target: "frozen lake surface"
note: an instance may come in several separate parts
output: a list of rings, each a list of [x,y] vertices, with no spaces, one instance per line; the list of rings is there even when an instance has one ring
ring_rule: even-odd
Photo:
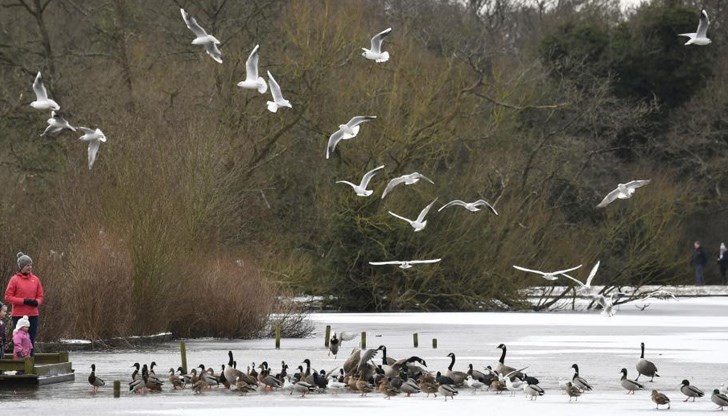
[[[310,317],[316,324],[316,336],[306,339],[282,339],[281,350],[276,350],[272,339],[244,341],[232,340],[187,340],[188,366],[194,367],[202,363],[218,370],[227,360],[227,351],[232,350],[240,368],[266,360],[277,373],[282,359],[290,365],[290,374],[307,357],[315,368],[329,370],[341,365],[358,340],[343,343],[338,359],[328,356],[323,344],[323,332],[327,323],[335,331],[367,332],[368,348],[386,345],[388,355],[397,358],[413,355],[425,358],[431,371],[445,371],[449,363],[448,352],[454,352],[458,358],[454,369],[465,371],[469,362],[477,369],[494,364],[500,356],[499,343],[507,344],[506,364],[517,367],[529,366],[527,373],[538,378],[547,393],[536,401],[528,401],[521,392],[514,397],[482,391],[474,394],[465,387],[453,401],[419,395],[384,400],[382,394],[372,393],[367,398],[349,392],[316,394],[301,398],[283,392],[253,393],[244,398],[235,392],[214,389],[195,396],[191,390],[171,391],[167,382],[163,393],[142,395],[129,394],[124,389],[134,362],[159,364],[157,373],[180,365],[179,342],[166,343],[148,350],[118,350],[111,352],[72,352],[71,357],[76,373],[76,381],[18,391],[0,390],[3,410],[11,414],[95,415],[154,414],[192,415],[200,412],[222,416],[252,411],[263,412],[277,411],[332,412],[349,416],[370,414],[399,415],[416,413],[435,414],[440,411],[498,414],[502,412],[549,415],[604,414],[615,412],[622,414],[641,414],[655,411],[647,390],[628,397],[619,384],[621,367],[627,368],[631,379],[636,376],[635,364],[640,354],[640,341],[646,344],[645,357],[656,364],[661,376],[652,383],[646,382],[646,389],[656,388],[672,399],[671,415],[714,411],[717,407],[709,400],[710,392],[728,381],[728,296],[665,301],[653,300],[647,309],[640,311],[630,304],[622,305],[615,316],[608,318],[595,312],[507,313],[435,313],[315,314]],[[579,364],[581,375],[595,387],[573,403],[558,388],[558,379],[571,379],[573,362]],[[694,403],[684,403],[678,386],[684,378],[707,393]],[[108,383],[94,397],[86,380],[92,363],[96,363],[98,375]],[[115,379],[122,380],[122,398],[113,399],[111,383]],[[419,349],[412,348],[413,332],[419,333]],[[431,338],[438,338],[438,349],[432,349]]]

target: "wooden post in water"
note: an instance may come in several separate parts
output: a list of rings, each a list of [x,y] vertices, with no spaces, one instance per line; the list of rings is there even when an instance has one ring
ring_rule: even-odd
[[[367,332],[363,331],[361,333],[361,349],[366,349],[366,333]]]
[[[120,380],[114,380],[113,383],[113,397],[116,398],[120,398],[121,384]]]
[[[325,331],[325,347],[328,348],[329,346],[330,339],[331,327],[330,325],[327,325]]]
[[[183,341],[181,342],[180,343],[181,363],[182,370],[183,368],[184,373],[187,373],[187,364],[186,349],[186,345],[184,341]]]
[[[275,347],[276,349],[280,349],[281,337],[281,325],[279,324],[277,324],[275,328]]]
[[[413,333],[413,344],[414,348],[418,348],[418,333]]]
[[[432,347],[433,349],[437,349],[437,338],[433,338],[432,341]]]

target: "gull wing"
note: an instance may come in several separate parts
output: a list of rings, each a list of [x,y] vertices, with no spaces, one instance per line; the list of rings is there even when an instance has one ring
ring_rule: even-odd
[[[349,341],[354,339],[359,335],[355,332],[351,332],[344,331],[340,332],[339,337],[341,341]]]
[[[205,42],[205,47],[207,54],[211,56],[216,62],[221,63],[223,62],[221,52],[218,47],[216,43],[212,42],[207,42],[206,44]]]
[[[352,188],[356,188],[357,186],[357,185],[351,182],[343,180],[338,180],[340,181],[336,181],[336,183],[343,183],[348,185],[352,187]]]
[[[434,200],[427,206],[421,211],[417,218],[417,222],[422,222],[429,211],[437,200],[437,198]]]
[[[190,31],[191,30],[198,38],[207,36],[206,32],[196,21],[188,12],[181,8],[180,10],[184,21]]]
[[[519,270],[544,275],[547,274],[541,271],[529,269],[520,266],[514,265],[513,266],[514,268]]]
[[[371,48],[370,50],[375,53],[381,53],[381,45],[385,37],[389,35],[390,34],[392,29],[388,28],[383,31],[375,35],[371,40]]]
[[[246,80],[257,81],[258,77],[258,69],[259,55],[258,53],[259,45],[256,45],[253,50],[250,54],[246,62]]]
[[[347,124],[348,127],[353,128],[357,126],[358,125],[371,120],[376,119],[376,116],[354,116]]]
[[[33,83],[33,89],[36,96],[39,101],[48,99],[46,90],[43,83],[41,72],[38,72],[36,77]]]
[[[425,176],[425,175],[418,173],[416,173],[416,176],[421,179],[424,179],[432,184],[434,184],[434,182],[430,179]]]
[[[402,177],[395,178],[389,181],[387,185],[384,190],[381,198],[383,199],[393,188],[402,183],[405,182],[405,177],[401,176]]]
[[[405,262],[401,261],[384,261],[374,262],[370,261],[369,264],[372,265],[400,265]]]
[[[412,264],[425,264],[436,263],[441,261],[441,258],[437,258],[437,259],[417,260],[410,260],[409,263]]]
[[[477,206],[484,206],[486,207],[492,212],[496,215],[498,215],[498,213],[492,205],[486,201],[482,199],[476,200],[473,204]]]
[[[615,189],[608,194],[607,194],[603,200],[595,207],[600,208],[601,208],[605,207],[616,199],[617,199],[617,195],[619,194],[619,189]]]
[[[326,159],[328,159],[335,149],[335,148],[339,141],[341,141],[343,137],[343,130],[339,129],[329,137],[329,140],[327,145],[326,154]]]
[[[517,370],[514,370],[510,372],[505,375],[504,374],[504,378],[510,378],[510,376],[514,374],[522,371],[528,368],[528,366]]]
[[[438,211],[439,212],[448,207],[455,205],[465,206],[467,205],[464,201],[460,200],[454,200],[452,201],[451,201],[442,206]]]
[[[565,273],[562,273],[561,275],[579,284],[581,286],[579,287],[583,287],[586,285],[577,279],[575,278],[574,278],[569,275]]]
[[[707,37],[707,32],[710,22],[706,11],[702,9],[701,15],[699,20],[699,24],[696,33],[697,37],[702,37],[703,38]]]
[[[91,140],[90,142],[89,140],[88,151],[88,161],[89,169],[90,171],[92,167],[95,162],[100,145],[100,140]]]
[[[365,189],[368,185],[373,176],[375,176],[377,172],[378,171],[384,168],[384,165],[381,165],[367,172],[363,177],[360,186]]]
[[[649,178],[648,180],[634,180],[629,182],[625,184],[626,187],[634,189],[641,187],[650,183],[650,182]]]
[[[405,221],[409,223],[411,225],[414,221],[411,220],[394,213],[390,211],[388,211],[389,214],[395,217]]]
[[[585,286],[590,287],[592,281],[595,276],[600,265],[600,261],[597,261],[597,262],[593,267],[590,272],[586,281],[586,282]]]
[[[285,100],[284,99],[282,95],[281,90],[279,85],[273,77],[269,70],[267,72],[269,79],[270,88],[274,103],[275,102],[279,102],[283,100]]]
[[[91,134],[95,132],[96,131],[86,127],[77,127],[81,130],[86,134]],[[85,140],[83,139],[81,138],[81,140]]]
[[[578,269],[583,266],[581,265],[575,267],[563,270],[553,272],[550,274],[556,275],[563,274],[567,272],[573,271]]]

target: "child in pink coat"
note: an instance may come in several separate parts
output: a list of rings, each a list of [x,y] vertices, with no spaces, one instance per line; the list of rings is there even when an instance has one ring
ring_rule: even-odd
[[[21,359],[29,357],[33,348],[29,333],[30,322],[28,316],[24,316],[17,321],[16,328],[13,332],[13,341],[14,345],[13,354],[13,359]]]

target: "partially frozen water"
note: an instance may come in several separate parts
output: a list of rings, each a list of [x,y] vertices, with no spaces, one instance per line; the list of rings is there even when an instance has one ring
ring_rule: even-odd
[[[430,413],[439,409],[484,413],[535,411],[548,414],[606,413],[614,410],[626,414],[654,410],[648,392],[639,392],[633,397],[625,395],[618,383],[621,368],[627,368],[632,379],[636,376],[635,365],[640,353],[639,343],[646,342],[646,357],[656,363],[661,377],[646,386],[665,392],[673,401],[671,413],[715,409],[709,398],[710,392],[728,379],[728,298],[693,298],[676,301],[652,301],[650,307],[641,312],[629,304],[621,306],[615,317],[607,318],[596,312],[514,313],[457,313],[315,314],[310,318],[316,323],[316,333],[309,339],[282,339],[282,349],[274,350],[274,340],[186,340],[188,367],[211,366],[218,372],[227,359],[227,351],[232,350],[240,368],[266,360],[276,372],[282,359],[288,362],[290,374],[307,357],[317,369],[332,369],[341,364],[358,341],[344,342],[338,358],[329,357],[323,345],[323,332],[327,323],[335,331],[366,332],[369,349],[386,344],[388,355],[397,358],[414,355],[424,358],[432,371],[444,371],[449,363],[448,353],[453,352],[457,355],[456,369],[465,371],[469,362],[479,369],[497,361],[501,352],[495,347],[502,342],[508,346],[506,364],[517,367],[528,366],[527,373],[538,378],[547,393],[535,402],[529,402],[520,393],[515,397],[484,392],[474,395],[465,388],[454,401],[427,399],[422,395],[383,400],[380,393],[364,399],[352,393],[317,394],[301,399],[281,392],[251,394],[244,398],[235,393],[214,389],[196,397],[190,390],[171,391],[168,384],[162,394],[134,395],[124,391],[134,362],[147,363],[157,361],[157,375],[180,365],[179,342],[170,342],[148,349],[101,352],[72,352],[70,357],[76,371],[76,381],[16,391],[0,390],[2,409],[15,414],[37,414],[46,410],[54,415],[103,414],[190,414],[195,413],[238,414],[242,411],[271,411],[346,412],[347,416],[372,413],[401,414],[416,411]],[[582,396],[577,403],[571,403],[557,390],[558,378],[571,379],[573,363],[578,363],[583,376],[595,386],[595,391]],[[683,378],[704,390],[707,395],[696,403],[683,403],[678,387]],[[86,380],[92,363],[96,364],[98,373],[108,384],[94,397]],[[122,398],[112,398],[111,381],[122,380]],[[413,332],[419,333],[419,349],[412,348]],[[438,338],[438,349],[432,349],[432,338]]]

